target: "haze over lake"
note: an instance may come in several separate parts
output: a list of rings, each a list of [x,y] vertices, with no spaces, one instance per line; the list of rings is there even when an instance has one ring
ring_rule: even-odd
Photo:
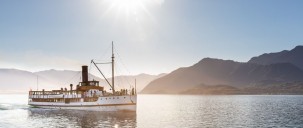
[[[55,127],[93,127],[186,128],[195,128],[212,127],[217,128],[254,127],[303,127],[303,4],[303,0],[71,0],[0,0],[0,128]],[[124,112],[128,110],[137,112]]]
[[[85,111],[59,110],[51,109],[29,108],[27,105],[27,95],[16,95],[12,94],[8,95],[0,94],[0,127],[6,128],[9,127],[67,127],[140,127],[148,128],[171,127],[171,128],[178,127],[249,127],[301,127],[303,124],[303,96],[297,95],[259,95],[226,95],[208,96],[186,95],[181,96],[177,95],[139,95],[138,100],[137,113],[127,112],[99,112]]]

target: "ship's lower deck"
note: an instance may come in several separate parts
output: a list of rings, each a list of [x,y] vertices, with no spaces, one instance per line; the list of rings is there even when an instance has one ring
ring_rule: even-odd
[[[110,105],[102,106],[104,105],[88,106],[58,106],[52,105],[54,106],[48,105],[31,105],[31,106],[40,108],[53,109],[62,109],[77,110],[81,110],[98,111],[136,111],[136,104],[125,104],[123,105]]]
[[[136,111],[136,106],[137,96],[135,95],[127,95],[123,96],[114,96],[98,97],[96,101],[92,102],[85,101],[84,98],[81,98],[80,101],[76,102],[67,102],[65,101],[70,101],[70,98],[66,98],[63,100],[58,101],[60,102],[50,102],[48,99],[49,102],[36,102],[37,100],[40,101],[46,101],[44,100],[48,98],[43,98],[43,100],[39,100],[34,98],[30,99],[28,104],[33,107],[45,108],[58,109],[69,109],[84,110],[103,111]]]

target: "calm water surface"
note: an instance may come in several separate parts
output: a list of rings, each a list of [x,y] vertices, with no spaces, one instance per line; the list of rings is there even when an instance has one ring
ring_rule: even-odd
[[[0,94],[0,127],[6,128],[13,127],[19,128],[22,127],[127,127],[158,128],[163,127],[167,128],[184,127],[270,127],[303,127],[303,96],[245,96],[241,95],[227,96],[199,96],[159,95],[139,95],[138,98],[137,113],[129,112],[101,112],[83,111],[61,110],[30,108],[27,105],[27,95],[16,95],[10,94],[8,95]]]

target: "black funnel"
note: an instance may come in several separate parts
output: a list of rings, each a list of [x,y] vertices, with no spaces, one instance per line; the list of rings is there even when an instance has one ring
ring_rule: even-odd
[[[82,66],[82,82],[87,82],[88,80],[88,66],[84,65],[86,66]]]

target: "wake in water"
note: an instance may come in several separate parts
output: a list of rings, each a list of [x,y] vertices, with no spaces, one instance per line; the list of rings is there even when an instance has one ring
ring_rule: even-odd
[[[3,127],[46,127],[44,126],[51,127],[120,127],[118,126],[135,127],[136,125],[136,113],[132,112],[102,112],[79,110],[81,111],[70,110],[50,109],[36,108],[32,108],[27,105],[17,104],[12,104],[0,103],[0,118],[0,128]]]
[[[0,94],[0,111],[3,110],[11,110],[22,109],[26,109],[30,106],[27,105],[28,98],[28,95],[26,94]]]
[[[28,109],[29,106],[25,104],[16,104],[4,103],[0,103],[0,110],[7,110],[22,109]]]

